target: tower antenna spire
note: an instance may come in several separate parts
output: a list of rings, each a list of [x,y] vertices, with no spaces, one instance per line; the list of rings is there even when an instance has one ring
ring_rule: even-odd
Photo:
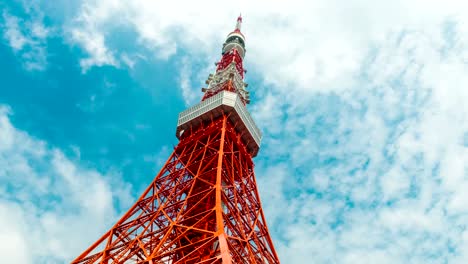
[[[242,16],[240,13],[239,16],[238,16],[235,30],[240,32],[241,28],[242,20]]]

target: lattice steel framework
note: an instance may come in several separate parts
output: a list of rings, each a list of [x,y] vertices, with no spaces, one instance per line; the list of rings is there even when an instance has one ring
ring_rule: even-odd
[[[180,141],[158,175],[138,200],[120,220],[92,246],[71,263],[103,263],[188,264],[201,263],[279,263],[265,220],[256,185],[252,157],[258,149],[257,143],[252,136],[244,136],[250,133],[243,121],[250,120],[236,104],[220,104],[203,113],[199,111],[191,117],[190,113],[182,114],[184,127],[180,122],[177,135]],[[228,98],[236,98],[244,95],[233,85],[232,78],[218,85],[230,89],[222,89]],[[218,94],[212,89],[220,89],[215,87],[209,87],[205,92],[204,100]],[[239,17],[236,29],[240,33]],[[245,104],[245,97],[239,97]],[[217,68],[217,73],[224,69]],[[186,116],[192,118],[188,122]],[[239,67],[233,67],[237,72]],[[233,55],[230,49],[228,54]]]

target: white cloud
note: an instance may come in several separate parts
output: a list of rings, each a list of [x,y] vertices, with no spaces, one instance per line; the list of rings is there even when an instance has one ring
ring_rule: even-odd
[[[8,42],[11,47],[14,51],[18,51],[21,50],[28,41],[21,31],[20,30],[18,23],[18,18],[10,16],[6,13],[4,13],[3,16],[5,23],[4,33],[4,37]]]
[[[89,53],[90,57],[80,60],[80,65],[85,73],[90,67],[95,66],[111,65],[116,66],[118,65],[114,56],[108,49],[105,44],[104,36],[98,33],[91,30],[87,31],[76,29],[71,32],[72,40],[82,45],[85,51]]]
[[[51,30],[45,26],[42,21],[42,18],[36,18],[26,21],[10,14],[5,11],[4,10],[3,15],[4,26],[3,27],[3,38],[7,41],[13,52],[20,57],[25,69],[31,71],[44,71],[47,67],[47,57],[46,42]]]
[[[197,99],[197,95],[196,90],[198,90],[191,86],[192,83],[190,77],[191,79],[192,73],[192,66],[188,58],[184,58],[181,63],[180,65],[180,69],[179,84],[182,91],[182,94],[186,104],[188,105],[192,103]]]
[[[9,110],[4,106],[0,106],[0,189],[0,251],[3,255],[2,260],[12,263],[46,263],[70,261],[79,252],[85,250],[105,229],[109,228],[119,215],[121,208],[126,208],[133,199],[130,193],[131,186],[123,182],[121,176],[115,170],[102,173],[81,164],[79,160],[67,157],[61,150],[52,147],[46,142],[37,139],[14,127],[9,118]]]

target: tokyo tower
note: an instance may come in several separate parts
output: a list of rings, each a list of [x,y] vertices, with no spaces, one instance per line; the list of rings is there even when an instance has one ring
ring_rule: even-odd
[[[138,200],[119,221],[98,240],[72,262],[76,264],[105,263],[175,264],[214,263],[230,264],[235,263],[280,263],[268,231],[255,180],[253,157],[257,156],[262,135],[246,108],[250,100],[244,79],[243,59],[245,54],[245,38],[241,31],[242,18],[239,16],[235,30],[228,34],[222,49],[222,57],[216,64],[216,71],[208,77],[201,102],[179,114],[176,135],[180,141],[161,170]]]

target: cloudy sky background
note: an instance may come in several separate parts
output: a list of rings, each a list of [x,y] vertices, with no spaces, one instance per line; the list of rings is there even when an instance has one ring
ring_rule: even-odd
[[[177,113],[200,100],[205,77],[213,70],[226,34],[233,29],[237,15],[242,12],[244,18],[243,31],[247,39],[246,69],[252,102],[249,108],[264,135],[261,151],[255,160],[258,185],[271,234],[282,263],[468,263],[468,4],[464,1],[327,1],[189,1],[185,2],[132,0],[32,1],[7,0],[0,3],[0,254],[4,263],[64,263],[74,258],[105,232],[135,200],[157,172],[177,142],[175,135]]]

